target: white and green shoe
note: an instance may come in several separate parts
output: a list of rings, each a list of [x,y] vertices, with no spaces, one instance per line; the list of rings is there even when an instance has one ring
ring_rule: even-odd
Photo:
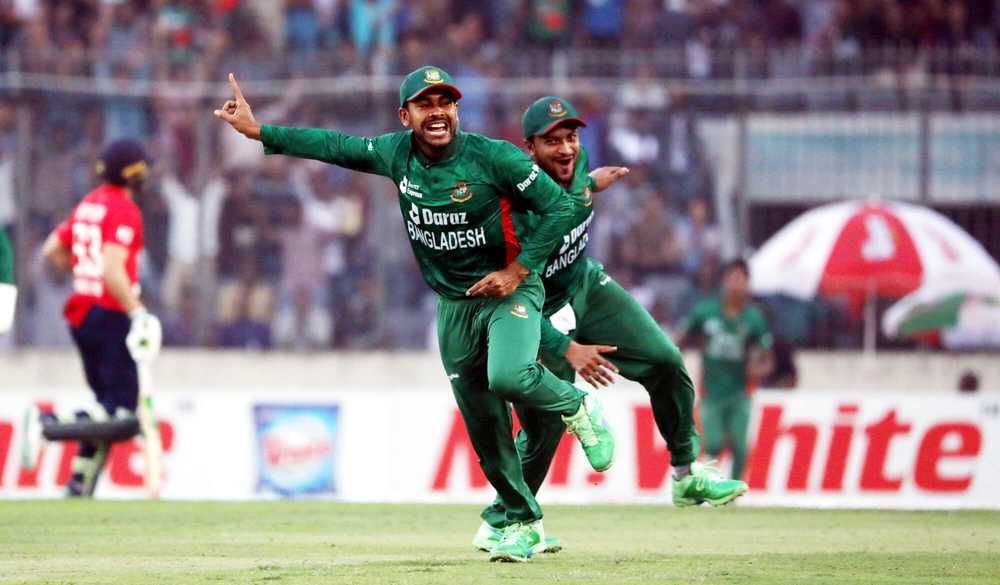
[[[599,401],[593,394],[587,393],[576,414],[561,417],[567,426],[567,432],[577,437],[591,466],[595,471],[602,472],[610,468],[614,460],[615,440],[603,414],[603,410]]]
[[[500,541],[491,549],[489,560],[493,562],[527,562],[535,554],[542,552],[545,547],[544,529],[541,520],[529,523],[514,523],[504,528]]]
[[[718,469],[710,465],[694,462],[691,466],[691,473],[683,478],[672,482],[672,499],[675,507],[683,507],[696,506],[706,502],[715,507],[724,506],[746,493],[749,487],[743,481],[725,478]]]
[[[491,552],[496,545],[502,540],[504,531],[494,527],[484,521],[480,525],[472,541],[474,546],[479,550],[485,552]],[[544,536],[544,549],[535,552],[544,553],[556,553],[562,550],[561,540],[557,537],[553,536]]]

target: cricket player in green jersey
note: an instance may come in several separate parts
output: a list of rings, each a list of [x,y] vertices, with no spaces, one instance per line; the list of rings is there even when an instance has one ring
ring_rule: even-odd
[[[681,343],[691,336],[701,336],[705,339],[702,354],[702,382],[703,396],[700,404],[704,446],[707,457],[718,457],[727,443],[733,455],[732,477],[741,478],[748,452],[747,434],[751,410],[750,387],[766,377],[773,366],[772,339],[766,320],[761,312],[749,303],[749,268],[744,260],[735,260],[726,264],[723,270],[721,296],[699,302],[681,324],[678,339]]]
[[[578,132],[585,125],[570,101],[550,95],[536,100],[522,115],[522,128],[526,146],[533,159],[548,175],[565,187],[573,204],[573,218],[562,234],[562,244],[549,255],[542,275],[546,293],[541,334],[540,359],[553,373],[571,382],[577,373],[594,386],[607,386],[616,372],[642,384],[648,392],[656,424],[669,449],[674,470],[673,502],[681,507],[707,502],[717,506],[726,504],[747,491],[745,482],[718,478],[712,469],[694,463],[697,455],[697,440],[693,417],[694,389],[680,353],[649,313],[596,262],[584,255],[593,218],[592,193],[599,190],[591,174],[603,177],[600,188],[628,173],[627,167],[603,167],[590,174],[586,151],[581,148]],[[522,428],[516,437],[525,479],[534,493],[539,489],[547,473],[563,433],[563,424],[559,417],[521,405],[515,405]],[[482,512],[483,521],[472,542],[478,549],[487,550],[501,539],[506,514],[501,497]],[[530,232],[536,219],[531,215],[520,220],[522,230]],[[550,540],[550,550],[560,545]]]
[[[525,561],[545,546],[542,512],[524,479],[513,436],[509,402],[560,416],[580,442],[593,469],[604,472],[613,462],[614,442],[595,398],[556,376],[537,362],[544,291],[540,275],[550,251],[556,247],[573,213],[568,195],[515,145],[458,130],[458,104],[461,94],[444,70],[425,65],[406,76],[400,88],[399,120],[406,130],[373,137],[352,136],[331,130],[288,128],[258,124],[233,75],[229,75],[234,97],[214,113],[243,135],[263,142],[266,152],[313,159],[390,178],[397,187],[400,208],[414,254],[426,282],[438,295],[438,336],[442,360],[482,470],[506,505],[504,535],[491,554],[491,560]],[[513,215],[532,211],[540,218],[532,233],[519,238]]]
[[[15,308],[17,291],[14,278],[14,264],[13,249],[4,229],[0,226],[0,334],[7,332],[12,327]]]

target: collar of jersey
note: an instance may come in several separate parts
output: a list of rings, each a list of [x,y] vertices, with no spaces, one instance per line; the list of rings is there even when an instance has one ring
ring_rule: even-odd
[[[446,149],[443,157],[433,160],[427,159],[419,149],[414,146],[412,149],[415,157],[422,163],[428,166],[443,164],[455,158],[460,151],[465,142],[465,133],[459,129]],[[411,130],[411,145],[414,138]]]

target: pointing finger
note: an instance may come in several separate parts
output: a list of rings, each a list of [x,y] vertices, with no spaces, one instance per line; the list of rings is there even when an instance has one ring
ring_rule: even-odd
[[[233,73],[229,73],[228,78],[232,89],[237,101],[244,102],[246,101],[240,88]]]

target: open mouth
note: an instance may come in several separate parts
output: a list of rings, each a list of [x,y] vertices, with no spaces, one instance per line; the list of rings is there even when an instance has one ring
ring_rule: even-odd
[[[448,136],[449,132],[449,124],[443,120],[437,120],[426,123],[423,127],[425,135],[429,138],[444,138]]]
[[[565,159],[557,159],[554,161],[558,172],[563,175],[566,175],[571,173],[573,169],[574,159],[572,158]]]

